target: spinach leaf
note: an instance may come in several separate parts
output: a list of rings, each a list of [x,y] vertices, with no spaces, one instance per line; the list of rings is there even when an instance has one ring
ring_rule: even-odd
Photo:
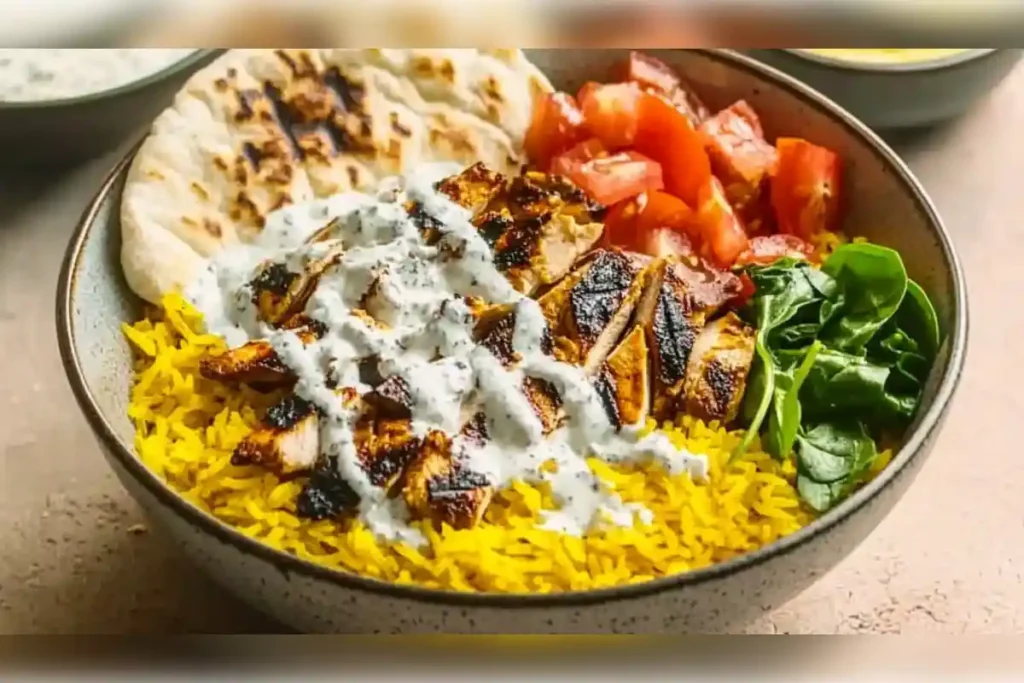
[[[900,256],[892,249],[866,244],[852,244],[839,247],[819,270],[802,261],[783,259],[773,264],[745,269],[756,290],[741,315],[757,328],[755,363],[748,381],[743,413],[749,427],[732,457],[742,454],[757,435],[762,434],[763,449],[777,459],[796,458],[798,491],[809,507],[821,512],[831,508],[857,485],[878,455],[872,435],[907,424],[918,407],[922,388],[940,341],[936,314],[925,292],[908,278]]]
[[[887,389],[892,393],[915,394],[919,392],[926,379],[930,364],[927,358],[920,352],[917,342],[893,324],[883,329],[869,347],[867,357],[874,362],[890,366],[892,370]]]
[[[749,425],[747,430],[740,442],[730,456],[730,460],[740,457],[749,447],[753,440],[758,434],[768,412],[775,389],[775,364],[771,354],[767,349],[764,340],[765,333],[759,328],[755,345],[755,366],[752,370],[750,379],[744,399],[744,413],[748,415]]]
[[[897,324],[907,335],[911,339],[916,340],[921,354],[929,364],[936,356],[940,343],[940,332],[937,313],[928,296],[918,283],[910,279],[907,284],[906,294],[894,317]]]
[[[859,355],[873,336],[899,309],[907,288],[908,279],[902,260],[896,251],[878,245],[863,243],[844,244],[836,249],[822,266],[822,271],[833,278],[843,295],[842,310],[822,332],[820,337],[829,347]]]
[[[797,490],[808,506],[819,512],[825,512],[849,494],[860,481],[878,455],[875,444],[862,423],[855,420],[843,420],[835,422],[818,424],[797,437]]]
[[[774,392],[765,443],[765,450],[776,459],[785,459],[791,452],[798,434],[802,419],[802,410],[799,396],[800,390],[809,373],[822,346],[821,342],[815,340],[806,351],[800,364],[793,370],[785,371],[780,369],[776,374]]]
[[[812,338],[821,327],[823,303],[836,292],[835,282],[805,262],[790,258],[786,258],[765,266],[753,266],[746,271],[755,286],[755,294],[742,313],[747,321],[756,326],[755,360],[744,399],[743,413],[749,422],[747,431],[732,455],[736,457],[744,453],[760,430],[769,412],[776,393],[776,378],[780,369],[771,350],[773,331],[792,321],[804,326],[802,336]],[[789,334],[788,342],[793,343],[801,337]],[[784,452],[776,457],[786,457]]]

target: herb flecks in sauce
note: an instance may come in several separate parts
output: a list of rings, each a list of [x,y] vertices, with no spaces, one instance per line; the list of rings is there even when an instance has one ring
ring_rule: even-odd
[[[537,301],[518,292],[495,264],[490,235],[471,224],[471,213],[437,190],[435,182],[460,170],[444,164],[420,168],[400,183],[389,179],[376,196],[344,195],[271,214],[259,244],[229,249],[217,257],[186,294],[203,314],[210,332],[224,335],[232,347],[251,339],[268,339],[281,361],[297,378],[295,394],[319,410],[322,458],[299,500],[299,511],[320,519],[354,507],[367,527],[382,537],[418,544],[424,539],[409,524],[411,513],[400,498],[389,497],[386,485],[396,473],[367,472],[352,433],[361,419],[359,410],[341,398],[336,387],[352,388],[378,410],[407,414],[414,443],[444,433],[457,460],[455,469],[424,488],[433,495],[471,503],[464,489],[486,485],[500,490],[515,481],[548,482],[558,509],[542,513],[541,526],[580,535],[596,524],[632,524],[635,518],[650,520],[650,512],[625,502],[601,484],[586,462],[589,456],[612,462],[642,459],[659,459],[670,472],[706,477],[707,459],[675,448],[662,434],[639,437],[639,425],[613,425],[597,388],[582,368],[552,358],[549,328]],[[253,312],[252,297],[241,295],[261,262],[287,262],[296,271],[309,255],[343,245],[339,258],[322,272],[303,313],[322,324],[325,334],[307,346],[290,330],[268,328]],[[473,338],[476,316],[470,310],[471,297],[510,307],[501,332],[507,343],[496,354]],[[559,426],[544,420],[528,394],[538,394],[565,417]]]

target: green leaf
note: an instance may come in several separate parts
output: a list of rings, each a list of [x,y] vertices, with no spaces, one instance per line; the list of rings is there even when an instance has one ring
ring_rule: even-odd
[[[819,512],[825,512],[847,496],[859,483],[878,455],[874,441],[860,421],[842,420],[832,423],[818,424],[797,438],[797,489],[807,505]]]
[[[833,319],[822,332],[821,338],[829,347],[856,354],[862,353],[869,341],[898,310],[907,289],[908,278],[901,258],[895,250],[873,244],[856,243],[843,245],[835,250],[823,265],[822,270],[833,278],[842,292],[844,302],[840,314],[832,313]]]
[[[777,376],[780,371],[770,347],[772,331],[791,322],[815,326],[802,333],[806,336],[816,334],[821,320],[820,308],[825,299],[823,292],[835,292],[835,286],[830,277],[819,272],[804,261],[786,258],[765,266],[754,266],[745,270],[755,287],[755,293],[743,312],[744,318],[757,327],[756,359],[743,408],[743,414],[748,420],[748,429],[731,457],[736,458],[745,452],[764,425],[776,393],[776,383],[787,381]],[[798,337],[791,335],[789,339],[794,340]],[[785,445],[781,439],[779,445]]]
[[[937,353],[941,340],[938,317],[933,305],[925,291],[914,280],[908,280],[906,294],[895,316],[895,320],[900,328],[906,332],[908,336],[916,341],[924,358],[930,363]]]
[[[730,460],[740,457],[746,452],[753,440],[758,434],[767,414],[774,391],[775,377],[775,369],[773,360],[763,343],[763,332],[759,330],[755,350],[757,362],[760,366],[759,373],[761,374],[760,387],[761,394],[755,398],[757,405],[748,428],[741,441],[730,456]]]
[[[818,353],[805,381],[803,391],[803,399],[809,418],[826,419],[837,415],[873,413],[874,409],[885,400],[885,388],[890,372],[888,367],[872,363],[864,358],[832,349],[826,348]]]
[[[769,421],[765,446],[766,451],[777,459],[783,460],[791,453],[801,425],[802,411],[799,393],[822,347],[820,341],[815,341],[806,351],[799,366],[792,372],[781,371],[777,373],[773,403],[774,409]]]
[[[765,450],[775,458],[796,457],[798,491],[808,506],[821,512],[832,507],[855,487],[878,453],[871,434],[904,426],[916,411],[927,372],[939,343],[936,314],[923,290],[908,279],[901,257],[891,249],[868,244],[850,244],[838,248],[819,271],[803,260],[784,259],[766,266],[753,266],[745,270],[756,290],[741,315],[757,328],[756,353],[742,410],[748,429],[732,457],[742,454],[759,433]]]

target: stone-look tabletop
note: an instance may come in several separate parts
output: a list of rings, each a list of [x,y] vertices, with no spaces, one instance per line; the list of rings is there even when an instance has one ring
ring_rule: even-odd
[[[1024,295],[1024,273],[1019,255],[1024,244],[1024,71],[1022,67],[962,121],[898,146],[934,198],[953,235],[967,273],[972,316],[970,353],[958,396],[930,460],[905,497],[863,545],[820,582],[787,605],[749,626],[755,633],[949,633],[1016,632],[1024,629],[1022,572],[1024,568],[1024,461],[1017,436],[1024,421],[1024,348],[1015,332],[1024,332],[1020,302]],[[53,317],[55,283],[68,237],[80,214],[119,152],[69,171],[0,175],[0,422],[0,633],[144,633],[270,631],[280,628],[224,594],[177,555],[165,538],[144,528],[141,513],[107,467],[72,396],[59,363]]]

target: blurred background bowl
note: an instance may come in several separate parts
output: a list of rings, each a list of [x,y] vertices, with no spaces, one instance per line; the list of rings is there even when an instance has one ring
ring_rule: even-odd
[[[1021,59],[1022,49],[971,49],[932,59],[904,61],[879,61],[823,55],[807,50],[776,50],[748,50],[756,59],[787,73],[815,88],[875,129],[884,130],[919,128],[941,123],[961,115],[998,85]]]
[[[4,152],[6,166],[16,168],[71,164],[104,154],[131,137],[140,135],[144,129],[172,100],[176,92],[194,72],[214,59],[220,50],[197,50],[182,59],[155,73],[112,89],[59,100],[0,102],[0,150]]]

